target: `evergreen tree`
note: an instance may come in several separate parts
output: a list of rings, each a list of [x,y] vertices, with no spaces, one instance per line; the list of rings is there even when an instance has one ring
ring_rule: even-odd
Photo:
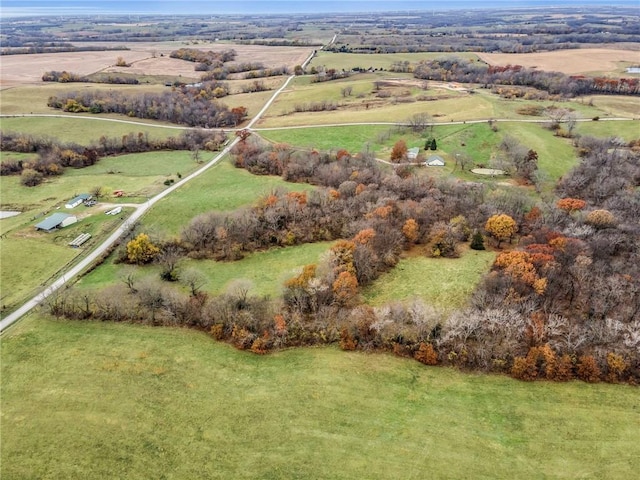
[[[473,234],[471,242],[470,247],[470,248],[474,250],[485,250],[484,241],[482,234],[477,230]]]

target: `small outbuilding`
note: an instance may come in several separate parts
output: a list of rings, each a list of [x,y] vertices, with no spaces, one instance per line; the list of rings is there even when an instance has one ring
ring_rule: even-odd
[[[49,232],[59,228],[63,228],[69,225],[73,224],[77,222],[77,218],[76,216],[64,213],[55,213],[36,225],[35,224],[35,229]]]
[[[432,155],[428,157],[428,158],[425,162],[426,167],[427,166],[445,166],[445,162],[443,158],[438,155]]]
[[[408,160],[414,160],[417,158],[420,151],[421,150],[417,147],[414,147],[407,150],[407,156]]]
[[[92,196],[88,194],[84,193],[77,196],[70,200],[65,204],[65,208],[70,209],[74,208],[79,205],[83,203],[83,202],[92,198]]]

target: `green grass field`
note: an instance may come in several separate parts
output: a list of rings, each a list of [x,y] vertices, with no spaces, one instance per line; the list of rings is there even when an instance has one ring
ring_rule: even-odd
[[[276,188],[299,191],[313,189],[309,184],[293,184],[285,182],[278,177],[268,176],[255,176],[242,169],[235,168],[228,159],[223,159],[221,162],[156,204],[152,210],[142,219],[143,227],[152,229],[160,234],[170,236],[179,234],[181,228],[197,215],[211,210],[228,211],[253,203]]]
[[[487,273],[496,256],[495,252],[466,250],[461,257],[456,259],[440,258],[429,258],[425,256],[412,256],[401,260],[396,267],[386,274],[377,279],[373,284],[364,289],[363,296],[366,302],[375,306],[383,305],[396,301],[405,301],[413,299],[419,299],[440,309],[450,311],[464,306],[472,292],[480,281],[483,275]]]
[[[354,154],[364,150],[368,146],[373,152],[379,147],[375,144],[378,133],[388,131],[389,126],[379,125],[364,126],[360,125],[344,125],[346,126],[289,129],[266,131],[260,131],[259,135],[274,143],[285,143],[293,146],[326,151],[339,149],[343,148]]]
[[[1,204],[2,208],[13,207],[27,212],[48,210],[61,205],[67,200],[80,193],[87,193],[95,187],[101,186],[107,194],[119,189],[124,190],[129,200],[139,196],[138,201],[144,200],[148,195],[154,195],[165,188],[163,182],[170,177],[176,180],[178,171],[184,176],[199,167],[190,157],[190,152],[182,151],[163,151],[104,158],[92,166],[80,169],[67,168],[63,175],[46,178],[43,183],[35,187],[26,187],[20,184],[20,176],[0,176],[0,186],[2,193]]]
[[[544,128],[540,125],[532,124],[521,124],[515,125],[511,124],[505,128],[508,134],[514,137],[527,148],[535,150],[538,154],[538,168],[545,176],[549,187],[553,186],[549,182],[554,183],[565,174],[578,164],[578,160],[570,139],[565,139],[554,136],[553,132]]]
[[[604,95],[596,95],[583,99],[587,102],[591,101],[598,108],[609,113],[610,115],[615,116],[629,117],[638,118],[638,112],[640,112],[640,98],[632,96]]]
[[[203,290],[214,295],[225,293],[237,280],[251,286],[249,292],[252,295],[276,297],[280,294],[285,281],[298,273],[300,268],[311,263],[318,263],[321,255],[328,249],[331,244],[327,242],[316,243],[284,248],[274,248],[267,251],[250,254],[241,260],[232,262],[218,262],[211,260],[196,260],[186,259],[181,263],[178,272],[193,268],[203,274],[207,279]],[[91,272],[80,280],[76,287],[83,289],[95,290],[120,281],[119,276],[126,270],[126,266],[108,261]],[[160,267],[154,265],[136,269],[134,274],[137,280],[141,280],[146,277],[159,279]],[[182,288],[176,284],[176,288]]]
[[[131,133],[137,134],[141,132],[147,134],[151,140],[178,136],[186,129],[182,127],[171,127],[156,121],[137,120],[115,114],[103,115],[99,117],[88,114],[91,118],[85,118],[75,117],[71,114],[64,114],[66,117],[23,117],[5,118],[1,120],[2,130],[9,132],[18,132],[38,136],[54,138],[62,142],[71,142],[83,145],[97,144],[100,137],[104,135],[109,138],[120,138]],[[124,121],[105,121],[104,118]]]
[[[17,303],[35,294],[42,288],[44,283],[69,262],[82,252],[72,248],[61,242],[56,242],[54,237],[42,239],[43,235],[56,235],[42,233],[30,238],[26,236],[4,238],[0,240],[0,297],[1,311],[17,306]]]
[[[576,126],[575,131],[581,135],[589,135],[597,137],[619,137],[626,141],[636,140],[636,139],[640,138],[640,123],[636,120],[631,120],[629,121],[603,121],[579,123]]]
[[[100,479],[125,478],[316,479],[465,478],[484,479],[549,478],[633,479],[640,468],[638,393],[636,387],[573,382],[565,384],[519,382],[504,376],[466,374],[443,367],[426,367],[414,361],[381,354],[346,353],[333,348],[295,349],[259,357],[213,341],[208,335],[183,329],[157,328],[120,324],[67,322],[33,315],[4,335],[1,356],[2,441],[0,453],[2,477],[19,480],[31,478]]]

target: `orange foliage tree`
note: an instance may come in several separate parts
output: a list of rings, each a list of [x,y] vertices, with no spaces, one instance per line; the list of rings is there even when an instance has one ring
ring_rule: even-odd
[[[540,295],[544,294],[547,284],[547,280],[540,277],[533,262],[533,256],[527,252],[519,251],[502,252],[495,260],[494,265],[500,268],[513,279],[531,287]]]
[[[367,228],[369,229],[364,229],[358,232],[354,237],[354,243],[362,245],[366,245],[374,238],[376,234],[374,228]]]
[[[358,281],[356,277],[353,273],[346,271],[342,271],[338,276],[334,282],[332,288],[334,295],[334,299],[339,305],[346,306],[352,305],[356,298],[358,291]]]
[[[586,202],[584,200],[573,198],[563,198],[558,200],[556,204],[557,207],[570,213],[581,210],[586,206]]]
[[[428,343],[421,342],[418,349],[414,354],[414,358],[420,362],[427,365],[437,365],[438,361],[438,357],[436,352],[432,345]]]
[[[402,232],[408,242],[414,243],[418,240],[419,232],[419,228],[418,224],[415,219],[409,218],[404,224],[402,228]]]
[[[577,376],[582,380],[591,383],[597,383],[600,379],[601,371],[594,357],[590,355],[585,355],[578,358],[577,371]]]
[[[393,147],[391,153],[390,157],[391,161],[398,163],[405,159],[406,159],[408,150],[407,146],[405,141],[401,139],[396,142]]]

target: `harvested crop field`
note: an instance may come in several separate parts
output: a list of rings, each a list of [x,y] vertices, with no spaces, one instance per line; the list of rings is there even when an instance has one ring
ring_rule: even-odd
[[[519,54],[483,53],[477,54],[481,59],[491,65],[519,65],[549,71],[556,71],[571,75],[580,74],[603,74],[608,72],[612,73],[620,68],[619,62],[640,63],[640,51],[605,48],[589,48],[585,49],[557,50],[559,51]]]
[[[148,57],[150,52],[128,50],[130,51],[70,52],[38,54],[8,55],[2,57],[2,67],[0,75],[0,87],[5,87],[28,84],[41,83],[41,77],[45,71],[66,71],[86,75],[96,72],[116,63],[118,57],[122,56],[128,63]]]
[[[67,71],[83,75],[87,75],[101,71],[151,75],[171,75],[198,78],[202,72],[195,72],[195,63],[169,58],[170,51],[186,46],[182,43],[168,43],[145,43],[130,45],[130,50],[79,52],[71,52],[40,54],[11,55],[3,56],[0,77],[0,87],[5,87],[26,84],[40,83],[42,74],[47,71]],[[216,51],[231,49],[237,52],[236,63],[253,62],[261,62],[266,67],[280,67],[285,65],[292,69],[295,65],[302,64],[311,52],[311,47],[275,47],[256,45],[215,44],[188,45],[188,48]],[[118,57],[122,57],[131,67],[115,67]],[[93,42],[93,46],[99,45]]]

